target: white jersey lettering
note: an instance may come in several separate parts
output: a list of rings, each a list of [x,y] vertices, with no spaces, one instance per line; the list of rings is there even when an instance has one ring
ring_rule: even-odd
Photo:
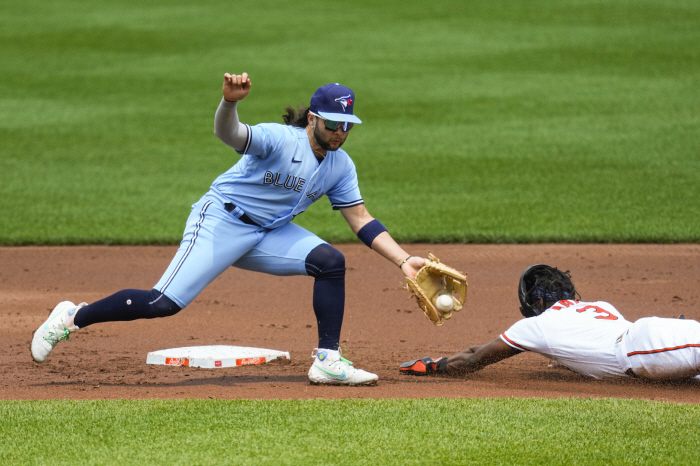
[[[302,128],[271,123],[264,123],[249,128],[249,138],[241,158],[234,166],[215,180],[211,188],[215,195],[219,196],[236,205],[258,224],[269,229],[277,228],[287,223],[324,195],[328,196],[334,209],[349,207],[363,203],[353,162],[344,150],[329,151],[323,161],[319,163],[312,151],[306,131]]]

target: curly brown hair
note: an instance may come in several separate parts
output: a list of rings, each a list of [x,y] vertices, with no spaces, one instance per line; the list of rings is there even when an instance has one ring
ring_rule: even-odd
[[[299,105],[296,110],[291,106],[285,107],[285,114],[281,116],[283,120],[286,125],[290,125],[295,127],[304,128],[308,126],[308,115],[310,108],[305,106]]]

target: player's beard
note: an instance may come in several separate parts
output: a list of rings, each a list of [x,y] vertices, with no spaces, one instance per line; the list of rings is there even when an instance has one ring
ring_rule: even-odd
[[[342,146],[345,141],[341,139],[341,141],[337,148],[333,149],[331,145],[325,137],[324,139],[324,132],[328,133],[324,128],[320,128],[318,124],[314,129],[313,135],[315,140],[319,147],[320,147],[324,150],[328,151],[332,151],[336,150]]]

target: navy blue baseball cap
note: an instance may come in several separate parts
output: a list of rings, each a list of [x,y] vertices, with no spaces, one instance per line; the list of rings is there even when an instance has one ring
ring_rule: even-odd
[[[325,119],[333,121],[354,123],[358,124],[363,122],[353,113],[355,98],[355,93],[349,88],[336,83],[331,83],[318,88],[310,100],[310,111]]]

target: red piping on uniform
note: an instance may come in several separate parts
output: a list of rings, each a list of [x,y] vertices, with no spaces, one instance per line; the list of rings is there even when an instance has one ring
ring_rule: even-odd
[[[687,348],[694,347],[700,347],[700,344],[687,344],[689,345],[684,345],[670,348],[666,348],[654,350],[646,351],[638,351],[632,352],[627,354],[628,358],[630,356],[644,354],[650,354],[663,352],[670,351]]]
[[[519,345],[511,340],[503,333],[501,336],[510,343],[515,346],[523,350],[524,351],[528,351],[527,349]]]

